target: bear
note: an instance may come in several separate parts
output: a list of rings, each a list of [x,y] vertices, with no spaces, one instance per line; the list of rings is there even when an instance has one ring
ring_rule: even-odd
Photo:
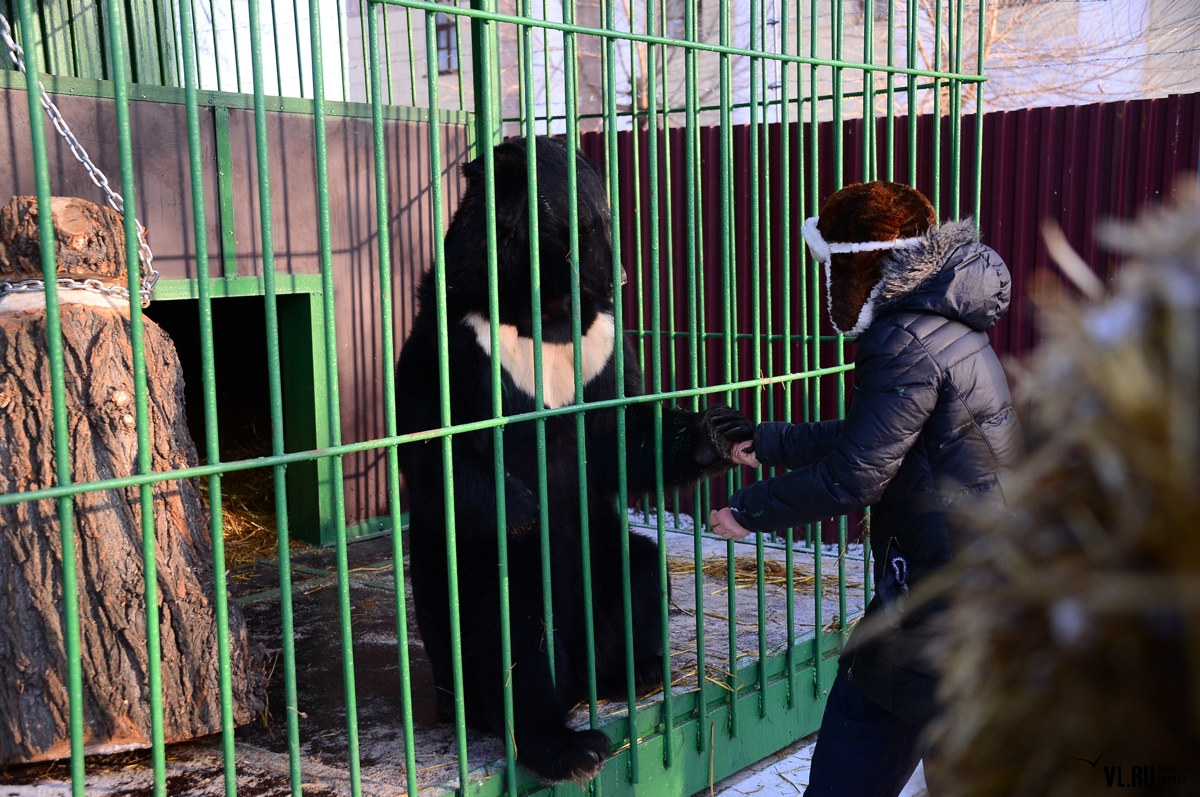
[[[544,419],[555,672],[551,672],[545,635],[536,424],[528,420],[503,426],[504,484],[515,748],[518,762],[544,784],[591,780],[611,753],[608,738],[598,730],[571,730],[565,723],[572,708],[587,697],[588,677],[576,416],[568,413]],[[504,717],[496,479],[492,428],[454,434],[451,444],[456,569],[461,623],[461,659],[466,721],[473,728],[504,736]],[[484,164],[482,156],[462,167],[465,189],[445,237],[446,340],[451,423],[462,424],[493,418]],[[453,717],[452,650],[443,440],[433,439],[399,446],[399,461],[409,495],[411,579],[418,628],[430,661],[442,719]],[[493,149],[503,412],[507,417],[535,410],[526,142],[512,139]],[[596,679],[601,696],[624,695],[626,666],[619,511],[616,413],[611,407],[584,411],[587,512],[590,541]],[[642,395],[642,377],[631,345],[616,340],[610,208],[598,168],[582,155],[577,158],[579,305],[585,403],[616,398],[615,345],[625,345],[624,395]],[[567,151],[558,140],[542,137],[535,140],[538,195],[544,407],[554,409],[575,403]],[[754,436],[751,422],[730,408],[716,406],[701,413],[662,407],[663,478],[668,487],[688,484],[729,469],[731,445]],[[399,431],[404,434],[442,427],[435,284],[432,269],[419,282],[418,311],[395,371]],[[657,543],[634,532],[629,537],[635,677],[642,688],[662,683],[661,592]],[[655,489],[654,406],[641,402],[626,408],[627,486],[631,495]]]

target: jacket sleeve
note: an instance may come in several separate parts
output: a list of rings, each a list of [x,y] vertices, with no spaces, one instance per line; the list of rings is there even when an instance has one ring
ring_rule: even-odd
[[[883,330],[883,339],[861,346],[856,368],[855,397],[832,450],[818,461],[771,479],[760,481],[732,495],[729,504],[741,524],[751,531],[768,531],[804,525],[869,506],[879,500],[917,438],[936,405],[943,372],[916,337],[896,325]]]
[[[755,454],[761,465],[784,467],[791,470],[819,461],[834,449],[843,424],[842,418],[812,423],[765,422],[757,426],[754,439]]]

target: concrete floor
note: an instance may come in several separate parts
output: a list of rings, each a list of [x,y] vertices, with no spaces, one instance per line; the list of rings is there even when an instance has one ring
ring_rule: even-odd
[[[344,694],[334,551],[310,548],[292,556],[293,600],[300,749],[306,796],[323,797],[349,793]],[[361,770],[364,796],[398,795],[404,789],[399,668],[390,536],[355,542],[348,549]],[[230,571],[231,596],[238,601],[254,639],[265,648],[268,682],[266,711],[260,720],[236,730],[238,790],[241,797],[274,797],[288,794],[288,757],[277,566],[262,561]],[[420,789],[457,782],[457,761],[453,725],[437,722],[428,663],[411,614],[411,592],[409,588],[409,648]],[[167,748],[168,793],[182,797],[216,797],[224,793],[219,739],[212,737]],[[88,760],[88,794],[152,796],[148,751]],[[59,762],[11,768],[0,774],[0,797],[36,797],[69,793],[67,765]],[[680,673],[688,668],[687,650],[695,647],[695,620],[685,612],[694,608],[694,575],[672,576],[674,598],[682,610],[672,615],[673,664]],[[738,657],[756,655],[758,620],[753,588],[738,587],[738,612]],[[468,755],[473,779],[491,771],[504,757],[502,742],[493,736],[468,732]],[[794,793],[768,791],[801,777],[789,758],[775,757],[743,772],[764,779],[758,793]],[[797,591],[796,622],[800,633],[812,629],[811,595]],[[727,581],[706,579],[706,613],[724,605]],[[692,560],[691,532],[668,535],[670,556]],[[766,626],[773,627],[785,604],[782,587],[768,590]],[[715,658],[728,644],[714,644],[729,624],[718,616],[704,635],[713,637]],[[725,543],[705,540],[704,557],[724,557]],[[826,623],[837,611],[837,595],[826,586]],[[623,700],[601,706],[602,716],[624,714]],[[861,580],[861,562],[847,561],[848,580]],[[728,780],[727,797],[742,793],[743,781]],[[739,546],[738,557],[755,555],[753,546]],[[846,605],[850,613],[861,609],[861,596]],[[682,677],[675,690],[692,689]],[[580,708],[578,720],[586,723],[587,708]],[[804,557],[797,555],[797,565],[804,569]],[[777,549],[768,556],[783,557]]]

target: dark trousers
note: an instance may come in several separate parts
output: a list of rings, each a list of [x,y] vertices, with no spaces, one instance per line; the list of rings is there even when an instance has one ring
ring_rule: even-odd
[[[828,698],[811,764],[809,784],[804,797],[896,797],[909,781],[922,756],[917,742],[921,730],[909,725],[869,698],[847,676],[844,663],[840,668]]]

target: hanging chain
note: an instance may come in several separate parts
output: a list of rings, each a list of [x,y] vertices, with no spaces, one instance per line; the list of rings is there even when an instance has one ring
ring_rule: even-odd
[[[49,97],[38,80],[40,103],[55,128],[66,142],[72,154],[85,168],[93,182],[106,193],[108,205],[119,213],[124,213],[124,198],[110,186],[108,178],[93,162],[84,148],[69,127],[58,108]],[[140,294],[143,309],[150,304],[154,289],[160,275],[153,265],[153,254],[146,240],[146,230],[135,217],[134,221],[137,228],[141,283]],[[57,283],[60,290],[85,290],[112,295],[128,300],[131,295],[125,286],[104,283],[96,279],[76,280],[69,278],[58,278]],[[12,60],[19,70],[27,76],[27,80],[37,80],[28,76],[22,47],[14,40],[9,22],[0,12],[0,34]],[[0,297],[9,293],[46,290],[42,279],[27,279],[14,282],[0,280]]]

